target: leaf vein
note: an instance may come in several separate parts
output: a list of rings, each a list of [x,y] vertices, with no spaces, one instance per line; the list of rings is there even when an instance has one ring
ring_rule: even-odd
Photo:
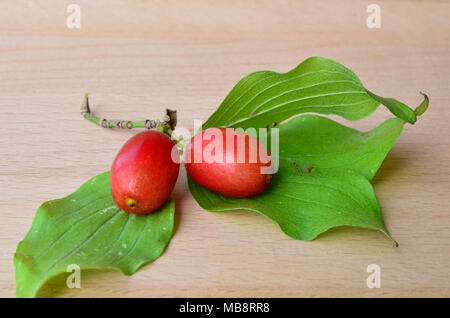
[[[280,94],[272,97],[268,99],[254,108],[252,112],[254,113],[258,111],[260,109],[266,104],[273,100],[293,92],[315,87],[321,85],[336,83],[349,82],[356,85],[359,87],[361,86],[359,85],[353,81],[349,80],[336,80],[334,81],[326,81],[307,86],[299,87],[289,90],[285,90]],[[248,105],[260,94],[256,95],[252,98],[252,99],[242,106],[238,112],[236,112],[233,116],[228,119],[231,120],[237,117],[247,105]],[[272,87],[273,87],[277,85],[273,85]]]
[[[281,106],[296,102],[322,97],[333,96],[347,94],[363,94],[367,95],[367,93],[362,91],[343,91],[341,92],[337,92],[326,94],[315,95],[297,99],[292,100],[282,103],[278,104],[273,107],[256,114],[252,117],[252,119],[256,117],[279,108]],[[241,122],[245,122],[249,118],[244,118],[228,124],[229,127]],[[332,105],[329,107],[332,107],[345,106],[341,104],[342,105]],[[317,106],[322,106],[320,105],[314,105]],[[347,105],[350,106],[351,104]],[[306,106],[309,107],[311,106]]]
[[[69,230],[67,231],[66,231],[59,236],[44,250],[38,255],[36,257],[36,261],[39,259],[51,248],[59,241],[68,233],[71,231]],[[69,226],[72,228],[76,225],[86,220],[100,212],[112,207],[107,207],[101,210],[97,211],[96,211],[85,216],[81,218]]]
[[[144,232],[148,222],[148,217],[144,218],[146,219],[144,224],[141,228],[141,230],[134,243],[133,244],[133,245],[128,252],[121,256],[120,256],[113,261],[112,264],[116,264],[121,260],[125,258],[132,253],[135,249]]]
[[[321,206],[326,207],[331,209],[342,213],[359,220],[361,223],[365,224],[369,227],[372,228],[377,229],[378,227],[370,222],[359,217],[351,213],[344,210],[341,210],[334,206],[330,205],[329,205],[315,201],[313,201],[302,199],[284,194],[285,193],[277,193],[277,194],[296,200]]]
[[[115,213],[113,214],[108,218],[94,231],[77,247],[67,254],[58,260],[53,263],[53,265],[47,270],[50,271],[54,267],[60,262],[69,257],[86,245],[97,233],[112,220],[115,216],[119,215],[118,212],[121,209],[117,208]]]
[[[277,85],[282,84],[291,80],[297,79],[305,76],[320,73],[340,74],[348,78],[348,74],[340,72],[324,70],[319,70],[315,71],[300,74],[300,75],[289,78],[288,79],[279,81],[274,84],[264,88],[256,93],[252,99],[259,95],[263,93],[267,90]],[[215,122],[220,122],[224,115],[228,113],[235,104],[245,95],[253,88],[258,84],[263,81],[277,76],[282,76],[288,73],[281,74],[283,73],[274,73],[273,75],[266,77],[262,78],[258,80],[241,94],[234,102],[227,106],[227,109],[217,118]],[[239,108],[237,112],[241,112],[244,106]],[[360,86],[360,83],[354,82],[356,85]],[[224,103],[220,106],[225,105]]]
[[[92,262],[93,263],[98,262],[96,261],[100,260],[113,250],[115,244],[120,241],[125,230],[129,222],[131,213],[126,213],[127,215],[127,220],[120,232],[120,233],[114,241],[110,246],[110,248],[106,250],[107,251],[100,256],[94,259]]]

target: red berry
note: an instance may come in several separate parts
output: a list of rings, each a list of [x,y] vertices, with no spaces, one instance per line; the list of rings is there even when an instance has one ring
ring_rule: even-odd
[[[186,171],[191,178],[201,185],[212,191],[226,196],[237,197],[247,197],[255,195],[265,190],[271,181],[273,170],[271,163],[271,157],[265,146],[256,139],[246,134],[241,131],[230,128],[211,128],[205,130],[193,137],[186,148],[185,161]],[[261,154],[263,154],[267,157],[263,159]]]
[[[136,214],[144,214],[152,212],[159,208],[168,198],[174,188],[179,172],[179,156],[174,143],[167,135],[157,131],[145,131],[134,136],[127,141],[117,155],[113,163],[110,174],[110,183],[112,195],[115,202],[120,208],[128,212]],[[174,158],[176,162],[172,159],[172,150],[174,150]]]

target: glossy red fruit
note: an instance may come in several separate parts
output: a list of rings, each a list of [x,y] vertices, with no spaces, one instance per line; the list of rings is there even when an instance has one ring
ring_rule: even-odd
[[[271,165],[271,157],[265,146],[256,139],[240,131],[229,128],[211,128],[205,130],[193,137],[186,148],[185,159],[185,165],[188,175],[199,184],[214,192],[227,196],[234,197],[247,197],[255,195],[265,190],[270,183],[273,173],[273,169]]]
[[[157,131],[145,131],[134,136],[127,141],[117,155],[113,163],[110,174],[110,181],[111,191],[114,201],[120,208],[128,212],[136,214],[144,214],[152,212],[159,208],[168,198],[174,188],[179,172],[179,160],[178,153],[174,147],[174,142],[166,135]],[[172,159],[172,149],[174,149],[174,158],[176,162]]]

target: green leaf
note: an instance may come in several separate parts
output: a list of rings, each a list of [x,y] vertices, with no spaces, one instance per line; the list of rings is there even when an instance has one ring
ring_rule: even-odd
[[[371,180],[402,131],[405,122],[397,118],[389,119],[374,129],[363,133],[340,124],[332,120],[316,115],[301,115],[279,126],[279,143],[280,169],[288,169],[291,173],[295,173],[298,165],[306,165],[317,168],[323,171],[328,169],[337,170],[352,170],[361,174]]]
[[[219,127],[240,127],[245,129],[249,127],[265,127],[275,122],[279,123],[297,114],[308,112],[338,115],[350,120],[358,120],[368,116],[382,103],[396,116],[410,123],[414,123],[416,119],[413,111],[406,105],[393,99],[380,97],[366,90],[359,79],[352,71],[335,61],[319,57],[310,57],[288,73],[278,73],[270,71],[261,71],[249,74],[238,82],[213,115],[208,119],[202,128]]]
[[[267,216],[276,222],[287,235],[300,240],[311,240],[331,227],[348,225],[380,230],[393,240],[384,224],[378,202],[369,181],[371,180],[402,131],[405,122],[414,123],[417,116],[423,114],[429,105],[428,97],[424,94],[424,100],[414,111],[406,105],[394,99],[381,97],[367,90],[353,72],[335,61],[318,57],[311,57],[286,74],[264,71],[252,73],[240,80],[213,115],[203,124],[203,130],[212,127],[253,128],[272,127],[275,123],[279,128],[279,169],[268,189],[260,195],[243,199],[225,197],[209,191],[188,177],[190,190],[197,202],[204,208],[211,211],[246,209],[256,211]],[[309,112],[338,115],[350,120],[359,120],[371,114],[381,102],[398,118],[389,119],[373,130],[363,133],[317,115],[302,115],[283,124],[277,124],[298,114]]]
[[[58,274],[66,272],[68,265],[75,264],[82,269],[119,269],[125,274],[130,275],[137,271],[143,264],[155,260],[162,254],[172,235],[174,218],[174,200],[168,200],[159,210],[147,215],[136,215],[130,214],[118,208],[111,197],[109,183],[109,172],[105,172],[93,178],[84,184],[74,193],[64,198],[43,203],[37,211],[30,230],[23,241],[19,243],[14,258],[14,262],[16,274],[16,293],[18,297],[35,297],[40,287],[49,279]]]
[[[280,228],[288,235],[298,240],[311,240],[332,227],[347,225],[379,230],[395,242],[384,225],[379,205],[369,180],[371,180],[402,131],[405,121],[397,118],[389,119],[369,132],[360,132],[318,115],[301,115],[278,126],[279,130],[279,170],[275,175],[269,188],[260,195],[245,199],[225,197],[210,191],[188,178],[190,190],[197,202],[206,210],[217,211],[244,209],[256,211],[268,217],[279,224]],[[305,166],[314,167],[310,175]]]
[[[347,127],[327,118],[316,115],[301,115],[279,126],[279,170],[275,175],[269,188],[257,196],[245,199],[225,197],[208,190],[189,178],[189,186],[192,194],[198,203],[206,210],[217,211],[244,209],[256,211],[267,216],[277,223],[286,234],[296,239],[311,240],[330,228],[345,225],[355,226],[380,230],[393,240],[384,224],[379,206],[369,180],[373,177],[387,154],[401,133],[406,121],[396,118],[389,119],[374,129],[364,133]],[[312,173],[308,175],[308,170],[305,166],[313,167]]]
[[[278,223],[282,231],[293,238],[301,240],[312,240],[322,233],[333,227],[348,225],[378,230],[384,233],[397,245],[395,241],[390,235],[383,221],[378,201],[371,185],[365,177],[351,171],[329,171],[325,173],[314,169],[311,173],[291,174],[281,171],[275,175],[268,189],[262,194],[249,198],[231,198],[216,194],[199,185],[189,178],[188,181],[192,194],[202,208],[212,211],[246,209],[258,212]]]

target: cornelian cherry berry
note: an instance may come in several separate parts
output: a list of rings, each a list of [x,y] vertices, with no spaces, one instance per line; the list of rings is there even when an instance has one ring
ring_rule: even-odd
[[[226,196],[235,197],[247,197],[255,195],[265,190],[270,183],[273,173],[272,158],[265,146],[253,137],[248,135],[241,131],[230,128],[209,128],[199,133],[191,139],[186,148],[185,157],[185,165],[188,175],[195,181],[201,185],[212,191]]]
[[[168,198],[173,190],[179,173],[179,156],[174,143],[166,134],[156,131],[145,131],[134,136],[126,142],[117,155],[113,163],[110,174],[110,183],[112,196],[116,204],[122,209],[128,212],[136,214],[144,214],[152,212],[159,208]]]

